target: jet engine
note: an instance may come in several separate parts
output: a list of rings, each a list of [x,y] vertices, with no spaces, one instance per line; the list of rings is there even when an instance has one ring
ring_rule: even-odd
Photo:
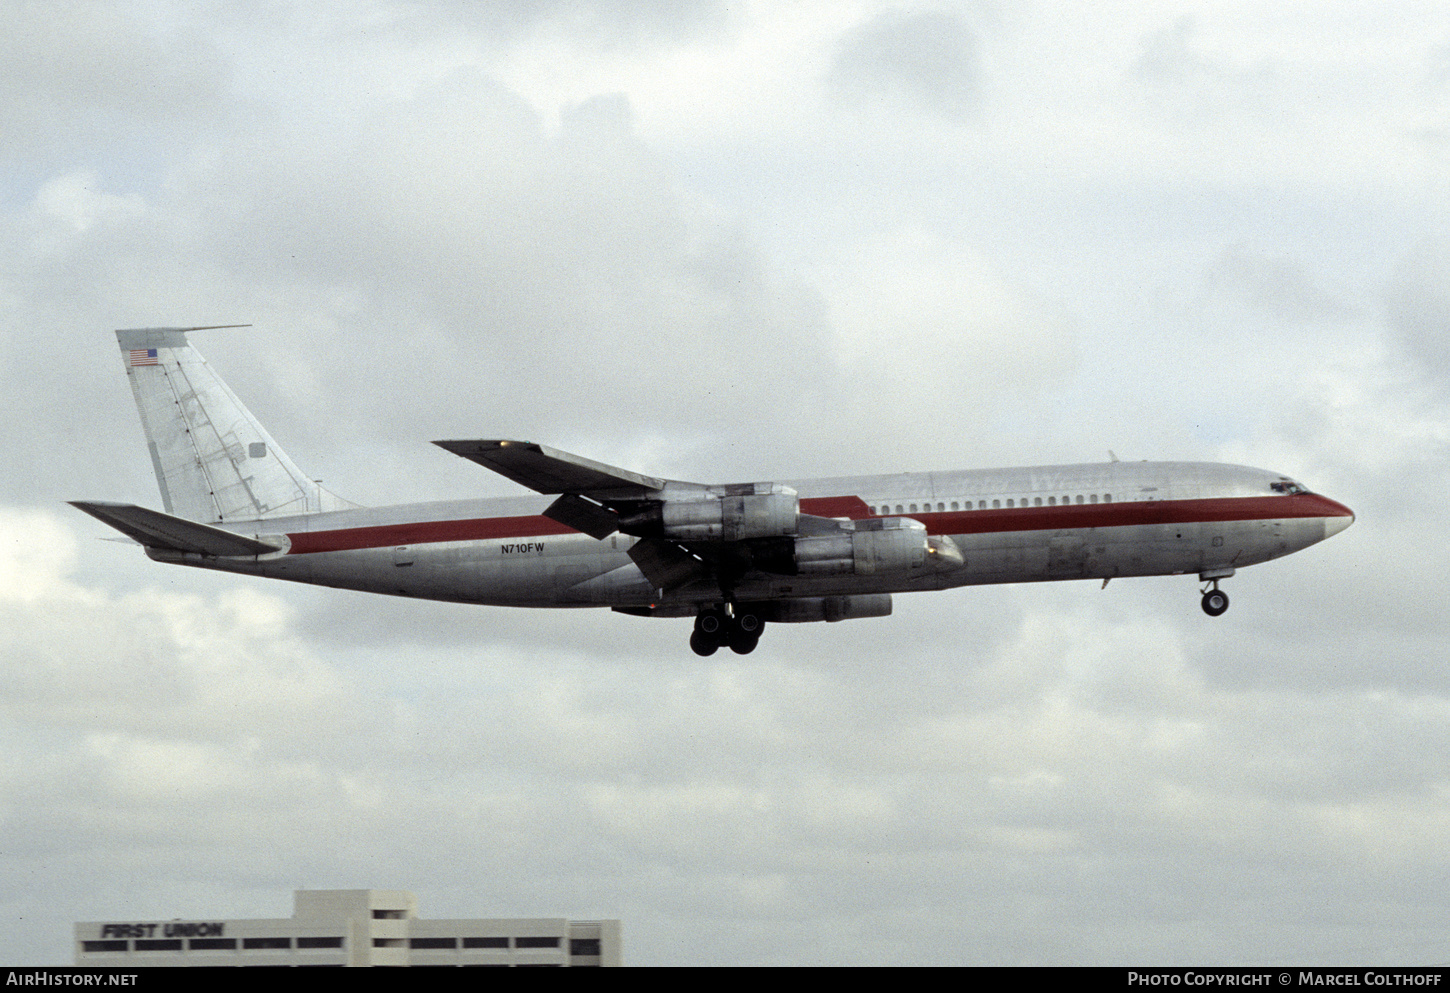
[[[620,528],[630,533],[657,533],[666,538],[681,542],[730,541],[790,536],[798,530],[800,516],[799,497],[794,489],[780,484],[757,483],[727,487],[725,496],[707,496],[701,499],[667,499],[646,509],[642,513],[620,520]]]
[[[923,568],[930,553],[929,537],[923,523],[903,518],[875,518],[856,522],[856,530],[838,535],[796,538],[793,558],[797,574],[805,575],[898,573]]]

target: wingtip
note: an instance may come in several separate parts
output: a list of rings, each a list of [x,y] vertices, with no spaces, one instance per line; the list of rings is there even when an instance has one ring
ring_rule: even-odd
[[[455,454],[471,454],[504,448],[517,447],[521,448],[531,446],[529,442],[507,439],[470,439],[466,440],[435,440],[431,443]]]

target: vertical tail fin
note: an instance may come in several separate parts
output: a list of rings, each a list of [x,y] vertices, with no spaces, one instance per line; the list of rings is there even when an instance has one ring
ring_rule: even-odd
[[[166,512],[195,521],[214,523],[299,515],[356,506],[327,491],[301,471],[187,340],[186,332],[205,328],[147,328],[116,331],[141,418]]]

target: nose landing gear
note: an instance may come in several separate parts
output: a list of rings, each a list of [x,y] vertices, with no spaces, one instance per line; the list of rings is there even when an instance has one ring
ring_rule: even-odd
[[[698,656],[711,656],[721,647],[727,645],[737,654],[748,654],[755,649],[765,623],[758,614],[749,608],[737,608],[728,604],[721,607],[703,608],[697,616],[689,645]]]
[[[1229,596],[1218,588],[1218,580],[1213,580],[1212,588],[1204,592],[1201,603],[1202,609],[1208,616],[1215,617],[1222,615],[1229,607]]]
[[[1236,569],[1232,566],[1224,566],[1206,570],[1199,573],[1199,580],[1206,584],[1201,591],[1203,595],[1201,605],[1204,612],[1211,617],[1221,616],[1229,608],[1229,596],[1219,589],[1219,581],[1234,576]]]

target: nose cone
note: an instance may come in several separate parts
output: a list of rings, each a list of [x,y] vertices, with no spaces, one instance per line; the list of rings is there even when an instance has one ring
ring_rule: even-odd
[[[1332,537],[1349,527],[1355,521],[1355,515],[1348,507],[1335,501],[1324,499],[1326,512],[1324,519],[1325,538]]]

